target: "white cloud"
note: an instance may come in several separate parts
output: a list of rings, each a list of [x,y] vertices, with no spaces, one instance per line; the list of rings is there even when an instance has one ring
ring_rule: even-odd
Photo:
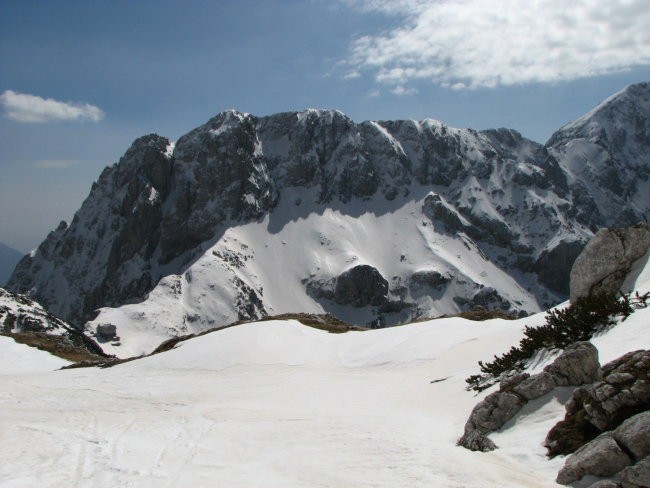
[[[650,11],[647,0],[586,0],[571,2],[564,0],[394,0],[342,0],[365,11],[375,11],[398,17],[401,25],[386,33],[359,37],[351,45],[347,63],[351,70],[372,72],[377,82],[397,88],[415,80],[430,80],[437,84],[455,89],[491,87],[539,82],[555,82],[624,71],[633,67],[650,64]]]
[[[18,93],[11,90],[7,90],[0,95],[0,102],[4,108],[6,115],[11,119],[20,122],[35,122],[40,123],[44,122],[59,121],[81,120],[86,119],[96,123],[104,117],[103,111],[97,107],[89,104],[73,103],[62,102],[52,99],[46,99],[34,95]]]
[[[344,79],[353,79],[361,77],[361,73],[358,71],[356,70],[345,73],[343,76]]]
[[[79,164],[82,162],[79,160],[40,160],[33,163],[32,162],[32,166],[43,169],[54,169],[52,170],[65,169]]]
[[[400,85],[393,87],[390,91],[394,94],[400,96],[409,95],[413,94],[418,93],[418,90],[414,88],[408,88],[401,85]]]

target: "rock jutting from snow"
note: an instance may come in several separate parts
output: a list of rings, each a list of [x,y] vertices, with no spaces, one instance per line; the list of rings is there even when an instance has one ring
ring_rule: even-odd
[[[117,332],[117,327],[113,324],[105,323],[103,324],[99,324],[96,329],[96,334],[98,339],[106,341],[112,339],[116,336]]]
[[[550,456],[561,454],[569,454],[602,432],[614,429],[629,417],[637,413],[647,411],[650,407],[650,351],[641,350],[628,353],[602,367],[601,380],[589,387],[576,389],[566,406],[565,418],[553,427],[548,434],[545,442]]]
[[[586,475],[605,477],[613,476],[624,468],[631,465],[632,461],[624,451],[619,446],[610,433],[606,433],[601,435],[578,450],[567,459],[564,466],[559,472],[556,480],[558,483],[566,485],[581,479]]]
[[[571,270],[570,281],[570,300],[574,304],[578,298],[585,297],[591,294],[600,292],[617,293],[621,287],[634,262],[644,256],[650,247],[650,224],[644,223],[630,227],[605,229],[600,229],[587,244],[582,252],[576,259]]]
[[[544,368],[543,372],[531,376],[527,373],[518,373],[506,378],[501,381],[499,391],[493,392],[474,407],[465,426],[465,431],[462,437],[458,440],[458,444],[468,449],[482,451],[491,450],[497,447],[487,437],[488,433],[499,429],[509,420],[514,417],[528,401],[541,397],[551,391],[557,386],[577,386],[595,381],[599,374],[598,351],[590,342],[580,342],[567,347],[551,364]]]
[[[643,483],[650,479],[650,473],[645,471],[648,467],[648,456],[650,456],[650,411],[646,411],[628,419],[613,431],[605,432],[578,449],[575,453],[568,457],[563,468],[558,473],[557,482],[561,484],[569,484],[579,480],[587,475],[605,477],[614,477],[611,483],[621,482],[613,486],[632,487],[643,487],[648,485]]]
[[[567,347],[561,355],[550,365],[544,368],[544,371],[550,374],[558,386],[577,386],[592,383],[598,377],[600,365],[598,359],[598,350],[589,342],[579,342]]]
[[[386,296],[388,292],[388,283],[377,269],[368,265],[358,265],[347,270],[337,277],[333,297],[334,301],[339,304],[357,307],[362,307],[368,305],[380,305],[386,302]]]

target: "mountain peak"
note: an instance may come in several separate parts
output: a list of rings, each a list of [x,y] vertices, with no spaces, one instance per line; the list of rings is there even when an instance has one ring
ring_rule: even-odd
[[[590,111],[581,117],[565,125],[552,135],[546,146],[553,146],[565,139],[580,137],[585,138],[604,137],[611,138],[613,132],[623,130],[640,119],[647,120],[650,116],[650,82],[643,82],[629,85],[606,99]],[[645,125],[637,129],[641,132],[645,131]]]

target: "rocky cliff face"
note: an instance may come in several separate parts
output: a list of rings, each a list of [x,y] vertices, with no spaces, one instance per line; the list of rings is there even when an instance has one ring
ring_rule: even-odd
[[[339,111],[312,110],[261,117],[228,110],[172,143],[154,134],[137,139],[119,163],[105,169],[70,225],[63,223],[51,233],[34,254],[23,259],[8,283],[10,289],[35,296],[60,316],[79,324],[94,317],[97,309],[156,299],[158,306],[184,309],[167,326],[179,332],[197,323],[214,326],[232,319],[256,318],[270,312],[290,312],[288,302],[308,312],[329,312],[354,322],[396,323],[421,316],[451,313],[477,304],[514,311],[535,311],[567,295],[570,265],[597,226],[613,222],[634,223],[650,207],[650,191],[646,191],[648,128],[648,84],[628,88],[582,119],[558,131],[545,147],[506,129],[482,131],[455,129],[435,121],[392,121],[355,123]],[[307,293],[315,284],[345,282],[357,265],[374,267],[380,277],[362,277],[374,290],[357,290],[363,283],[349,283],[347,295],[372,296],[372,300],[342,299]],[[612,207],[608,201],[620,188],[604,175],[605,168],[618,170],[624,191]],[[578,148],[588,143],[601,159],[580,162]],[[289,299],[279,298],[278,283],[291,289]],[[380,307],[393,316],[382,322]],[[417,276],[439,276],[433,284]],[[130,308],[127,314],[132,320],[137,311]],[[635,187],[627,187],[637,174]],[[300,234],[287,237],[291,229]]]
[[[28,296],[15,294],[0,288],[0,335],[12,337],[18,342],[25,343],[72,361],[78,361],[84,359],[100,359],[105,356],[101,348],[92,338],[53,315]]]

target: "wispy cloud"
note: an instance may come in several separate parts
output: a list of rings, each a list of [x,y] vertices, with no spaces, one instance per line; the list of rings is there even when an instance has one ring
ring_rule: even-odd
[[[559,0],[341,0],[354,7],[395,16],[399,25],[389,32],[360,37],[353,41],[346,63],[349,71],[370,71],[378,82],[399,91],[415,80],[429,80],[436,84],[455,89],[468,89],[540,82],[556,82],[624,71],[633,67],[650,64],[650,11],[647,0],[584,0],[577,2]]]
[[[55,121],[88,120],[95,122],[100,121],[104,116],[104,112],[96,106],[85,103],[75,103],[63,102],[52,99],[47,99],[34,95],[18,93],[11,90],[7,90],[0,95],[0,101],[5,111],[6,116],[15,121],[22,122],[41,123]]]
[[[40,160],[33,163],[32,162],[32,166],[38,168],[42,169],[55,170],[66,169],[70,167],[75,166],[83,162],[79,160]]]

